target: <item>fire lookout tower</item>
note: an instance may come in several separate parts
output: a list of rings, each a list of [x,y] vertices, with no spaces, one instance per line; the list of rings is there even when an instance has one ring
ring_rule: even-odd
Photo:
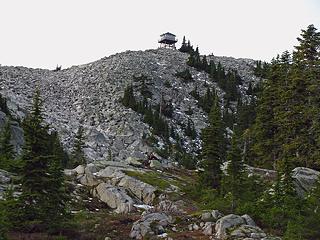
[[[176,35],[175,35],[171,33],[167,32],[168,33],[165,33],[159,36],[161,37],[159,41],[158,42],[160,43],[160,47],[167,48],[176,49],[175,44],[178,40],[176,39]]]

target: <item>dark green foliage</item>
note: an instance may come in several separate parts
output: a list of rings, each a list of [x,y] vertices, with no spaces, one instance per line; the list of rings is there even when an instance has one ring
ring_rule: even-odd
[[[197,47],[195,51],[190,51],[189,54],[190,54],[188,59],[187,64],[195,68],[199,71],[204,71],[208,73],[212,80],[217,82],[220,88],[224,90],[226,94],[224,95],[226,102],[232,101],[236,101],[240,98],[240,94],[237,86],[242,84],[242,81],[236,70],[230,70],[226,71],[222,66],[220,62],[216,66],[213,60],[208,61],[206,56],[200,57],[199,48]],[[205,112],[210,112],[210,109]],[[187,74],[182,72],[185,76]]]
[[[140,92],[143,97],[146,98],[152,98],[152,93],[149,89],[149,87],[151,84],[147,76],[143,75],[139,76],[133,76],[134,83],[135,82],[137,82],[141,85],[137,86],[137,88]]]
[[[195,129],[193,121],[190,119],[188,119],[188,122],[186,127],[184,131],[185,131],[186,136],[188,136],[192,139],[195,139],[197,137],[197,133]]]
[[[224,145],[224,133],[223,126],[221,118],[221,112],[217,97],[216,97],[213,105],[209,115],[209,126],[203,129],[201,136],[203,142],[202,145],[202,157],[201,166],[204,170],[200,176],[200,183],[204,186],[215,188],[221,187],[220,186],[222,174],[220,167],[225,158],[224,153],[225,148]]]
[[[167,79],[164,83],[164,86],[168,88],[171,88],[172,86],[168,80]]]
[[[181,72],[177,72],[175,75],[183,80],[183,82],[188,83],[188,82],[192,82],[193,80],[192,76],[188,68],[186,69],[185,70]]]
[[[205,95],[202,96],[197,99],[199,107],[201,107],[205,112],[209,114],[213,105],[214,101],[215,94],[215,89],[213,89],[211,90],[208,86]]]
[[[269,65],[268,63],[260,61],[256,61],[256,65],[254,69],[254,73],[257,77],[266,78],[267,76]]]
[[[277,161],[286,159],[296,166],[302,166],[314,168],[320,168],[320,154],[319,150],[320,144],[320,140],[319,136],[320,130],[319,118],[320,114],[319,94],[320,86],[319,82],[320,76],[320,69],[318,68],[319,60],[320,35],[311,24],[307,30],[303,30],[300,38],[298,38],[300,45],[296,47],[292,58],[290,53],[286,51],[280,56],[273,60],[268,69],[267,79],[264,83],[258,103],[256,120],[252,130],[254,141],[252,152],[256,153],[255,159],[257,159],[256,164],[263,167],[274,168]]]
[[[186,39],[184,35],[181,48],[179,50],[180,52],[189,53],[189,54],[193,52],[194,52],[193,46],[191,45],[190,41],[186,42]]]
[[[52,150],[55,154],[58,162],[59,160],[63,168],[65,168],[69,165],[70,161],[68,153],[65,151],[62,145],[58,134],[56,131],[52,131],[50,135],[50,144],[52,148]]]
[[[188,65],[196,68],[196,69],[200,71],[204,69],[206,67],[201,64],[204,62],[202,62],[199,51],[199,50],[198,46],[195,51],[190,52],[190,53],[187,63]]]
[[[15,222],[18,216],[16,206],[16,200],[13,196],[13,192],[14,190],[12,186],[9,186],[5,191],[4,195],[2,200],[0,200],[0,239],[7,239],[6,236],[9,230],[12,229],[13,225]]]
[[[161,136],[165,139],[168,139],[169,137],[169,127],[165,119],[160,115],[158,111],[155,111],[153,114],[153,122],[151,126],[153,127],[153,133],[157,135]]]
[[[163,99],[161,105],[157,105],[154,111],[152,107],[148,102],[146,95],[142,101],[136,101],[135,98],[132,85],[131,87],[127,87],[124,93],[124,97],[122,98],[122,102],[124,106],[129,107],[135,111],[143,115],[143,121],[148,124],[153,128],[153,133],[162,137],[167,141],[169,137],[169,126],[163,115],[167,117],[172,117],[173,111],[173,107],[171,102],[166,103]],[[131,100],[129,103],[129,98]],[[160,113],[161,110],[161,115]]]
[[[239,100],[237,105],[236,122],[237,123],[236,128],[237,132],[238,132],[241,134],[247,129],[251,127],[253,124],[255,120],[256,116],[256,102],[254,97],[252,97],[249,103],[244,103],[240,100]]]
[[[158,109],[159,109],[160,114],[165,116],[169,118],[173,118],[172,117],[174,111],[173,106],[171,102],[172,101],[165,101],[162,97],[161,99],[161,103],[155,108]]]
[[[86,159],[84,154],[83,149],[85,145],[84,140],[84,130],[82,126],[80,125],[77,131],[74,141],[71,157],[72,166],[75,167],[79,165],[83,165],[86,164]],[[57,147],[59,147],[58,145]]]
[[[6,213],[7,209],[6,209],[3,201],[0,201],[0,238],[1,240],[5,240],[7,239],[8,225],[8,221]]]
[[[294,60],[297,62],[304,64],[311,64],[311,65],[319,61],[320,56],[319,53],[320,34],[314,26],[313,24],[312,24],[308,26],[306,30],[302,30],[301,36],[296,39],[299,41],[299,45],[295,47],[297,49],[294,53]]]
[[[231,202],[231,206],[232,212],[236,208],[243,195],[245,191],[245,180],[246,176],[244,164],[242,160],[241,151],[238,144],[238,137],[234,134],[230,151],[228,153],[227,158],[228,164],[226,174],[223,178],[223,185],[222,187],[225,192],[230,195]]]
[[[133,87],[132,85],[128,85],[124,91],[124,95],[122,99],[122,104],[126,107],[130,108],[134,110],[136,107],[136,102],[133,91]]]
[[[190,93],[191,97],[192,96],[197,100],[201,99],[200,98],[199,91],[198,93],[197,85],[195,85],[195,87]]]
[[[190,154],[186,153],[182,151],[177,151],[175,155],[174,156],[175,161],[177,161],[180,165],[189,170],[194,170],[196,168],[197,162],[197,158],[193,156]]]
[[[188,115],[192,115],[193,113],[193,111],[190,105],[187,111],[184,112]]]
[[[311,194],[307,197],[306,204],[303,214],[303,216],[304,216],[302,225],[303,231],[303,235],[305,239],[320,239],[320,233],[319,229],[320,223],[320,177],[319,177],[314,189],[312,190]]]
[[[11,124],[10,120],[7,120],[7,121],[0,136],[0,169],[9,170],[13,169],[13,165],[15,156],[14,148],[12,144],[11,143]]]
[[[246,94],[250,96],[254,94],[253,93],[252,83],[250,82],[248,87],[248,91],[247,89]]]
[[[21,180],[21,185],[22,193],[19,197],[16,207],[19,211],[15,226],[19,230],[26,230],[36,226],[42,229],[55,229],[62,226],[67,217],[66,210],[65,192],[64,181],[61,163],[61,159],[57,156],[51,140],[50,134],[48,132],[48,126],[44,125],[42,113],[42,102],[40,96],[39,90],[36,90],[33,101],[33,106],[29,115],[24,119],[23,126],[25,137],[25,143],[22,155]]]

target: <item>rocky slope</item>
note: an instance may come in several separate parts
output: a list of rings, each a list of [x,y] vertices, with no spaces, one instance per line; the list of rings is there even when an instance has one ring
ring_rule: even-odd
[[[199,148],[199,139],[193,140],[187,138],[181,128],[187,124],[189,117],[194,123],[197,132],[206,125],[207,115],[197,106],[197,102],[189,93],[197,86],[200,93],[204,93],[207,85],[215,85],[204,72],[199,72],[186,65],[188,55],[175,50],[161,49],[142,51],[129,51],[113,55],[88,64],[73,67],[59,71],[54,71],[39,69],[31,69],[23,67],[0,67],[0,93],[8,99],[9,108],[20,118],[24,116],[29,109],[35,88],[39,87],[44,100],[44,109],[47,122],[60,133],[64,146],[70,150],[75,134],[80,124],[84,127],[86,134],[86,145],[85,152],[90,161],[101,160],[109,158],[118,161],[124,160],[129,156],[145,158],[145,153],[151,150],[142,142],[142,136],[150,134],[150,127],[142,121],[142,116],[123,106],[120,101],[125,88],[129,84],[133,84],[134,88],[138,88],[138,83],[134,81],[133,76],[147,76],[152,97],[149,101],[154,105],[159,104],[160,100],[171,101],[174,108],[173,116],[168,122],[185,141],[185,147],[191,149]],[[252,72],[253,60],[227,58],[210,56],[216,62],[221,62],[226,69],[231,68],[237,69],[244,82],[240,89],[246,89],[250,81],[257,81]],[[184,70],[189,67],[194,79],[193,83],[185,83],[174,75],[178,72]],[[193,112],[190,116],[185,113],[190,107]],[[217,88],[220,96],[225,94]],[[135,94],[139,97],[140,93],[136,90]]]

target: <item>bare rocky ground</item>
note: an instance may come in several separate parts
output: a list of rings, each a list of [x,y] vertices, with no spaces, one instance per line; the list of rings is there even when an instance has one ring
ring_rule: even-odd
[[[268,240],[275,240],[280,238],[273,237],[258,226],[254,219],[247,215],[238,215],[225,213],[214,209],[208,209],[204,203],[196,202],[189,192],[195,184],[197,177],[197,172],[178,168],[161,169],[145,167],[136,160],[130,159],[126,162],[122,163],[114,161],[103,161],[96,165],[91,163],[85,166],[80,165],[74,169],[65,169],[65,174],[67,178],[67,185],[72,198],[72,213],[74,217],[74,229],[62,233],[65,235],[77,239],[163,239],[167,240],[176,239],[213,239],[220,240],[225,239]],[[293,172],[297,191],[303,193],[312,187],[320,173],[309,168],[295,168]],[[267,181],[271,180],[274,172],[270,170],[247,167],[248,173],[258,175]],[[11,233],[11,239],[57,239],[49,236],[35,234],[18,235]],[[0,171],[0,179],[3,186],[10,184],[10,174]]]
[[[196,86],[201,93],[205,92],[207,86],[215,86],[220,97],[225,93],[209,79],[207,74],[197,71],[186,65],[188,55],[177,51],[165,49],[152,50],[120,53],[89,64],[73,67],[56,72],[48,70],[19,67],[0,67],[0,93],[8,99],[9,107],[16,118],[22,118],[27,112],[30,106],[34,89],[38,86],[44,99],[45,121],[60,134],[65,148],[70,151],[76,131],[81,124],[84,128],[86,135],[85,152],[89,160],[87,165],[65,170],[69,190],[72,197],[72,211],[76,228],[63,234],[74,239],[96,239],[100,240],[121,239],[243,239],[249,240],[260,239],[268,240],[277,239],[269,236],[247,215],[240,216],[232,214],[223,213],[194,201],[188,192],[195,183],[197,176],[196,171],[189,171],[176,166],[170,160],[159,157],[151,162],[147,169],[142,163],[147,159],[146,153],[155,151],[143,140],[143,136],[151,133],[151,127],[144,123],[141,115],[123,106],[120,101],[126,86],[131,83],[136,91],[136,96],[141,98],[138,83],[134,81],[134,77],[147,76],[152,96],[149,100],[154,106],[162,100],[171,101],[174,108],[173,117],[166,119],[183,141],[187,152],[198,151],[200,144],[200,138],[193,140],[186,136],[182,129],[189,119],[193,121],[198,132],[206,126],[207,116],[197,105],[197,101],[189,94]],[[216,63],[220,62],[226,68],[237,69],[243,80],[243,84],[239,87],[245,97],[244,93],[250,82],[256,83],[258,79],[252,74],[253,60],[210,56]],[[296,168],[293,173],[298,193],[303,194],[311,188],[319,172],[304,168]],[[12,123],[13,143],[18,153],[23,143],[23,133],[18,123]],[[11,233],[10,239],[60,239],[41,234],[22,234]],[[269,181],[274,178],[275,172],[268,170],[248,167],[249,174],[258,174]],[[11,181],[11,174],[0,170],[0,196]],[[192,73],[194,81],[186,83],[174,75],[178,72],[187,69]],[[0,128],[4,126],[6,116],[0,113]],[[191,106],[193,114],[185,114]],[[158,146],[162,146],[161,139],[158,139]]]
[[[90,161],[98,161],[108,159],[112,155],[112,160],[123,161],[129,156],[143,158],[147,150],[142,141],[142,137],[150,134],[150,127],[142,121],[141,115],[123,106],[120,101],[123,95],[126,86],[132,84],[135,90],[135,95],[141,98],[138,82],[134,81],[134,77],[144,76],[148,77],[148,86],[153,96],[147,100],[154,106],[159,104],[161,100],[172,103],[174,110],[172,118],[167,118],[169,125],[174,128],[179,136],[183,141],[187,151],[195,151],[200,147],[199,138],[193,140],[186,136],[183,130],[189,119],[193,121],[197,131],[206,126],[207,116],[197,105],[197,100],[189,94],[196,86],[200,94],[204,94],[208,86],[215,86],[220,96],[224,95],[223,91],[217,87],[215,82],[211,81],[208,74],[194,70],[186,64],[188,54],[182,53],[176,50],[164,49],[156,49],[144,51],[129,51],[113,55],[88,64],[73,67],[59,71],[53,71],[41,69],[33,69],[22,67],[14,67],[0,66],[0,93],[7,98],[9,107],[18,118],[22,118],[30,108],[33,93],[36,87],[40,89],[44,102],[45,121],[58,131],[65,147],[70,150],[77,130],[80,125],[84,126],[86,138],[85,152]],[[258,81],[253,72],[254,61],[249,59],[237,59],[225,57],[211,57],[216,63],[221,62],[226,69],[237,69],[243,80],[243,84],[239,87],[243,94],[248,87],[249,83]],[[188,68],[192,74],[194,81],[186,83],[174,75],[178,72],[183,71]],[[192,114],[185,114],[190,109],[192,110]]]

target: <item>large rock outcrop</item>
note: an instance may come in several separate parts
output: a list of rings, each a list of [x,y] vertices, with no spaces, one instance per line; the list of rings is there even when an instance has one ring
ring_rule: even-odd
[[[131,156],[142,160],[146,155],[146,151],[150,151],[143,141],[143,137],[151,133],[149,126],[142,121],[141,115],[123,106],[121,100],[125,87],[129,84],[133,85],[136,97],[143,99],[139,90],[140,83],[134,80],[134,76],[146,76],[152,96],[148,101],[154,106],[160,103],[161,99],[172,104],[174,110],[171,118],[167,120],[184,142],[184,146],[190,151],[196,150],[200,145],[199,139],[193,141],[185,135],[183,128],[188,123],[188,119],[192,120],[197,131],[206,126],[207,116],[198,106],[197,100],[189,94],[196,86],[200,94],[204,94],[208,86],[215,86],[220,96],[224,94],[209,77],[206,73],[197,71],[186,64],[188,55],[175,50],[165,49],[157,49],[144,51],[129,51],[113,55],[88,64],[73,67],[59,71],[1,66],[0,71],[0,93],[7,98],[9,107],[16,116],[22,118],[29,109],[35,87],[38,86],[44,98],[45,121],[58,131],[65,147],[71,149],[74,137],[80,124],[84,127],[86,137],[85,152],[89,160],[97,160],[112,159],[118,161],[124,160]],[[252,70],[249,66],[254,61],[221,58],[222,64],[229,68],[235,68],[239,70],[244,82],[243,87],[247,86],[249,81],[254,78]],[[178,78],[175,74],[186,69],[190,69],[194,81],[187,83]],[[214,57],[214,61],[219,61],[219,57]],[[192,115],[185,113],[191,109]]]
[[[316,181],[318,181],[320,177],[320,172],[309,168],[300,167],[296,167],[298,168],[293,169],[292,174],[297,193],[301,196],[303,196],[312,189],[315,185]]]
[[[146,204],[152,204],[153,201],[155,197],[156,188],[148,184],[129,176],[124,176],[120,181],[118,185],[118,186],[123,187],[129,190],[130,191],[141,200]]]
[[[164,233],[164,228],[168,226],[169,224],[173,223],[173,219],[165,213],[162,213],[156,212],[154,213],[147,213],[141,217],[141,219],[135,222],[132,227],[130,235],[131,238],[136,239],[144,239],[145,236],[149,236],[148,237]]]
[[[107,183],[100,183],[97,187],[93,189],[93,196],[97,197],[100,200],[105,203],[111,208],[115,209],[115,212],[120,213],[128,213],[134,210],[134,202],[131,197],[127,194],[123,188],[117,187],[110,185]]]
[[[18,122],[14,121],[10,121],[11,135],[11,143],[13,146],[16,153],[21,153],[23,144],[24,144],[24,138],[23,129],[20,127]],[[3,112],[0,111],[0,133],[4,127],[6,123],[9,119],[7,115]]]
[[[228,235],[227,234],[227,230],[231,228],[234,228],[238,226],[243,225],[245,224],[245,220],[240,216],[234,214],[230,214],[221,218],[217,221],[215,226],[216,236],[219,239],[226,239]]]

